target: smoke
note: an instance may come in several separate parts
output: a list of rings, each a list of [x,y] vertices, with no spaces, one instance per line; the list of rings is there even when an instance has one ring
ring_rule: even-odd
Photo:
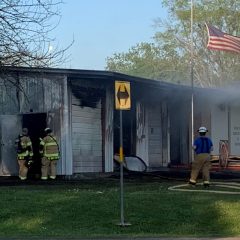
[[[212,104],[221,105],[221,104],[228,105],[232,105],[236,106],[240,105],[240,93],[239,95],[240,87],[240,82],[235,82],[235,83],[227,86],[214,88],[198,88],[195,90],[200,97],[204,99],[204,101]]]

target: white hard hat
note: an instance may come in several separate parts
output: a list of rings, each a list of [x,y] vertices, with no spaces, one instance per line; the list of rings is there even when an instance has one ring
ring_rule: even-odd
[[[202,133],[206,133],[208,131],[206,127],[202,126],[198,129],[198,132]]]

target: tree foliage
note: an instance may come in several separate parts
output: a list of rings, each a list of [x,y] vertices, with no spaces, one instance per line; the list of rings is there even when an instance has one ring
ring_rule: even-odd
[[[163,0],[163,6],[168,9],[169,16],[167,20],[157,19],[156,26],[162,31],[157,31],[154,36],[154,43],[141,43],[130,49],[128,53],[121,53],[115,54],[107,59],[107,69],[144,77],[148,77],[166,81],[178,82],[186,84],[190,84],[191,39],[190,35],[191,21],[191,7],[189,1],[181,0],[175,1]],[[205,22],[215,26],[225,32],[233,35],[240,36],[240,0],[231,0],[227,1],[223,0],[195,0],[193,11],[193,52],[194,74],[194,84],[200,86],[217,86],[232,82],[239,80],[240,69],[238,65],[240,58],[239,54],[229,53],[221,51],[213,51],[206,48],[207,42],[207,31],[205,26]]]
[[[60,19],[60,13],[58,7],[63,2],[56,0],[1,0],[0,5],[0,66],[41,66],[57,65],[64,60],[64,54],[67,49],[51,49],[51,44],[55,39],[50,37],[51,31],[57,26]]]

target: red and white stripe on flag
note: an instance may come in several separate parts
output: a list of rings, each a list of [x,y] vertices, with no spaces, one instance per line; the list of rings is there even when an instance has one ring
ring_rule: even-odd
[[[218,50],[223,51],[229,51],[237,53],[240,53],[240,37],[233,36],[225,33],[214,27],[207,24],[206,25],[208,32],[208,41],[207,48],[210,49]]]

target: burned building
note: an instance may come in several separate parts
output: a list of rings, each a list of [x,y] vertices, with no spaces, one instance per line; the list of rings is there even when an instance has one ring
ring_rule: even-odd
[[[129,81],[131,86],[131,109],[123,112],[123,144],[124,154],[138,156],[146,163],[148,171],[164,167],[189,164],[191,156],[191,97],[192,89],[186,86],[177,85],[155,80],[140,78],[112,72],[104,71],[79,70],[67,69],[21,68],[7,67],[0,74],[0,135],[1,139],[0,158],[0,176],[11,176],[17,175],[18,171],[14,141],[23,127],[27,127],[33,143],[34,159],[37,164],[36,172],[40,172],[39,140],[45,127],[51,127],[57,137],[61,153],[61,158],[58,164],[58,175],[69,176],[81,173],[98,173],[114,171],[113,155],[119,151],[119,111],[115,109],[114,97],[115,92],[114,85],[115,81]],[[210,133],[217,139],[227,137],[216,135],[218,131],[218,125],[211,120],[211,101],[215,107],[210,95],[206,98],[199,89],[195,94],[200,106],[195,113],[195,126],[204,124],[211,129]],[[204,101],[208,101],[208,108],[204,107]],[[203,112],[209,113],[203,117]]]

